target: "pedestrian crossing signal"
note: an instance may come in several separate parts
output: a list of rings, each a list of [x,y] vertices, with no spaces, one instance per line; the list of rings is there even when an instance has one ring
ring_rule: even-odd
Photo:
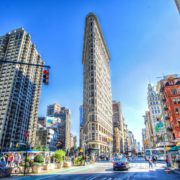
[[[49,81],[49,70],[43,70],[43,83],[46,85],[48,85]]]

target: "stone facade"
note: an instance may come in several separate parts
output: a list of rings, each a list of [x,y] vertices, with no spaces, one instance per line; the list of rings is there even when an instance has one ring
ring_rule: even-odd
[[[121,105],[120,102],[113,101],[112,105],[113,109],[113,152],[119,152],[123,153],[124,149],[123,151],[124,143],[124,130],[123,125],[124,121],[122,113]]]
[[[85,26],[84,41],[83,54],[83,58],[82,62],[84,66],[84,85],[83,108],[83,120],[84,118],[83,132],[85,148],[89,152],[94,152],[97,154],[109,154],[112,150],[112,140],[113,136],[112,121],[112,100],[111,87],[110,72],[109,61],[110,57],[98,22],[97,18],[94,14],[90,13],[86,18]]]
[[[53,105],[49,105],[47,109],[47,113],[45,113],[51,117],[59,118],[61,122],[60,122],[59,126],[58,126],[60,130],[58,131],[59,135],[59,139],[58,140],[60,143],[62,148],[64,148],[66,150],[70,150],[71,146],[71,114],[70,109],[66,108],[67,107],[62,107],[58,104],[51,104]]]
[[[145,135],[146,139],[145,141],[146,147],[151,148],[155,146],[154,141],[153,128],[152,123],[151,116],[149,111],[146,111],[144,116],[142,117],[144,117],[145,131]]]
[[[180,0],[175,0],[179,13],[180,13]]]
[[[47,116],[56,116],[59,112],[60,114],[61,109],[60,105],[56,103],[55,104],[49,105],[47,108]]]
[[[157,132],[156,130],[156,126],[159,122],[161,118],[162,114],[162,112],[160,98],[159,94],[155,91],[154,87],[150,84],[148,84],[148,90],[147,95],[148,107],[150,114],[151,118],[150,118],[152,126],[153,132],[154,143],[156,143],[153,145],[157,144],[160,140],[159,135],[160,137],[160,132]]]

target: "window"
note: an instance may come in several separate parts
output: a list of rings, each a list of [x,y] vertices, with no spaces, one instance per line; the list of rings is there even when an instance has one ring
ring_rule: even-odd
[[[95,130],[95,126],[96,125],[92,124],[92,130]]]
[[[95,133],[92,133],[92,140],[95,140]]]
[[[175,108],[175,113],[178,114],[179,114],[179,108]]]
[[[177,93],[176,89],[172,89],[171,92],[173,95],[176,95]]]
[[[180,103],[180,98],[177,99],[178,103],[179,105]]]

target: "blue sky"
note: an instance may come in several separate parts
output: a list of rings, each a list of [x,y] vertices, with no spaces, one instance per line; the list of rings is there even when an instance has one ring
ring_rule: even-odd
[[[79,135],[79,107],[82,103],[83,87],[83,76],[82,55],[85,16],[90,12],[94,12],[98,17],[111,57],[110,65],[111,69],[112,91],[113,99],[121,102],[125,119],[129,129],[133,131],[137,140],[141,141],[141,130],[144,126],[142,115],[147,108],[146,94],[147,92],[147,85],[150,80],[153,84],[159,79],[155,78],[170,73],[179,73],[180,65],[180,16],[173,0],[115,0],[111,1],[105,0],[48,0],[44,1],[42,0],[36,1],[11,0],[1,2],[0,21],[0,36],[15,28],[22,27],[31,34],[32,39],[47,65],[51,65],[50,80],[50,85],[42,88],[39,115],[45,115],[47,105],[56,102],[71,109],[72,117],[72,131],[75,135]]]

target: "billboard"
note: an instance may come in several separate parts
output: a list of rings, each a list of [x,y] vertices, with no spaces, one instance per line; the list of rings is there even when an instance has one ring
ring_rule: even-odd
[[[51,117],[47,116],[46,119],[46,127],[57,127],[57,126],[61,121],[61,119],[56,117]]]
[[[158,121],[155,126],[155,132],[158,133],[163,131],[164,127],[164,123],[160,121]]]

